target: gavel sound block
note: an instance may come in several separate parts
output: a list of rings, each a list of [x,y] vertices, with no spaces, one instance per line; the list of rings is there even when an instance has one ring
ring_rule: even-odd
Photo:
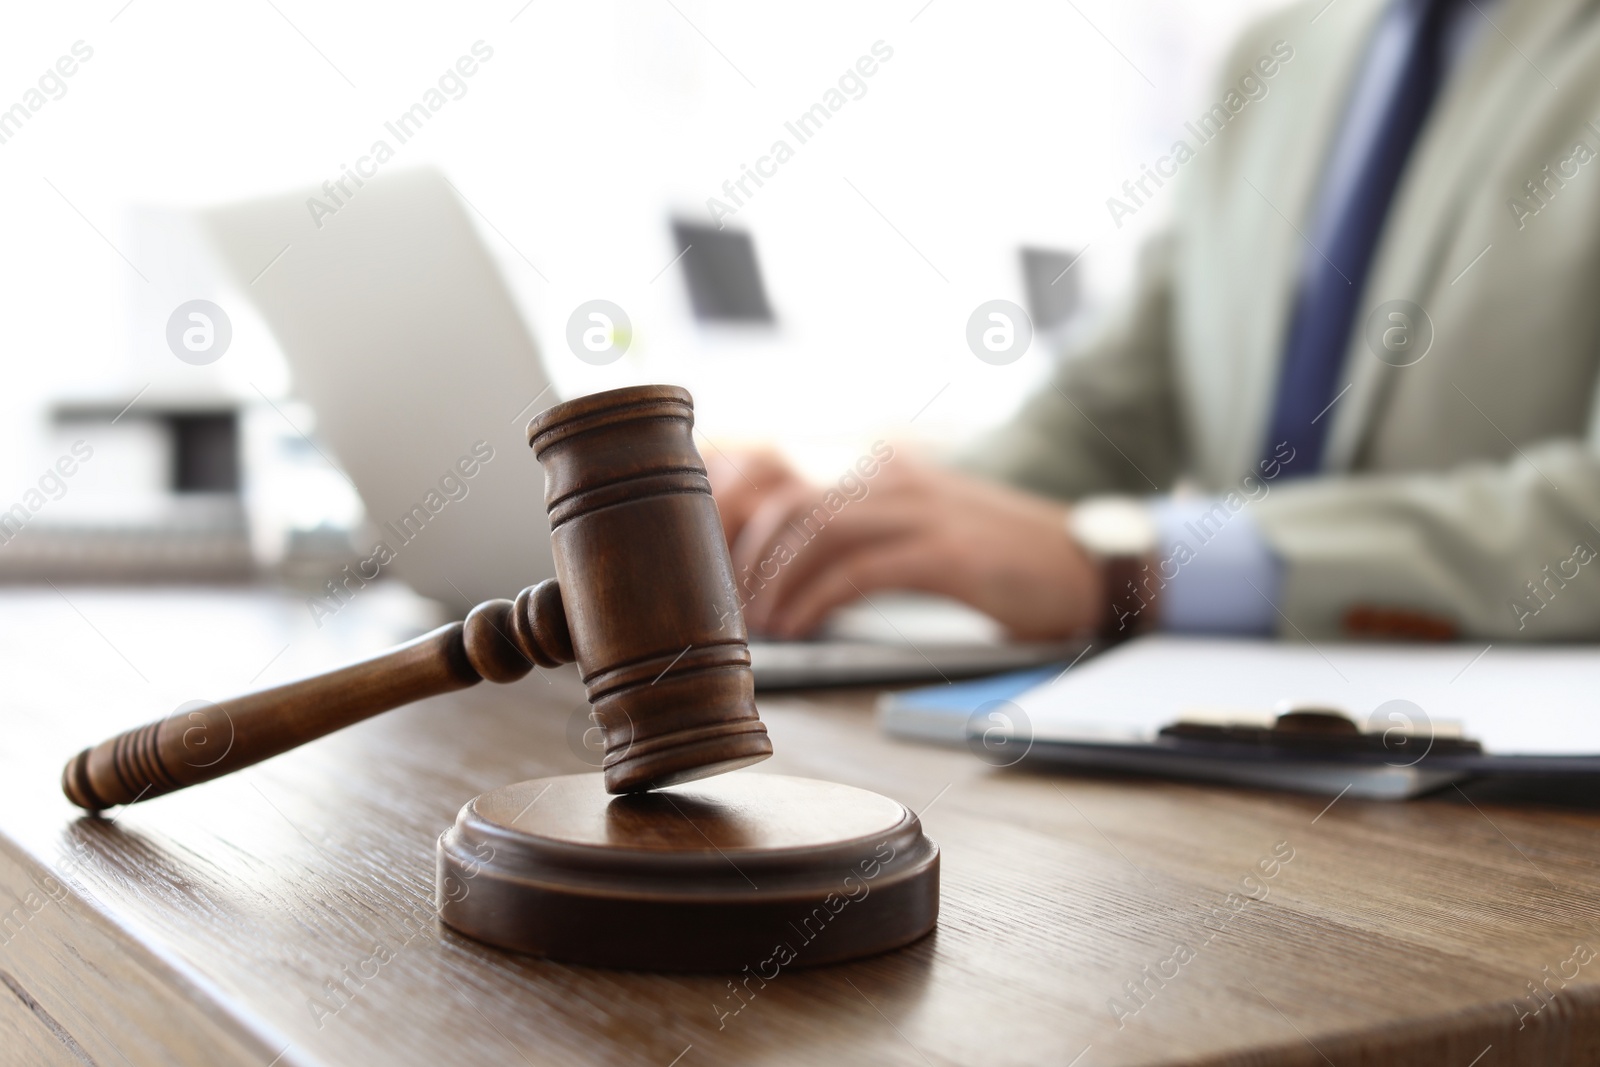
[[[467,617],[378,656],[320,676],[211,705],[128,732],[78,754],[64,768],[63,789],[73,802],[91,811],[138,802],[227,774],[390,708],[478,683],[516,681],[534,668],[576,661],[605,743],[602,773],[531,780],[486,793],[467,804],[438,843],[437,885],[441,919],[463,933],[495,945],[580,963],[677,970],[806,965],[858,957],[906,944],[933,929],[938,909],[938,853],[914,814],[892,800],[852,787],[763,773],[709,778],[765,759],[773,750],[754,703],[749,651],[729,556],[702,460],[692,443],[692,398],[676,386],[644,386],[591,395],[550,408],[529,425],[529,441],[544,470],[557,578],[476,607]]]

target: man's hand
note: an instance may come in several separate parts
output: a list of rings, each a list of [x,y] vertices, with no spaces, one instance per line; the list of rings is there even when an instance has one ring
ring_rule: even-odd
[[[804,487],[804,482],[780,454],[770,449],[757,449],[725,451],[713,446],[713,450],[703,456],[728,543],[731,547],[762,502],[771,495]]]
[[[730,545],[746,623],[752,631],[790,639],[811,633],[834,608],[880,590],[917,590],[954,597],[990,615],[1020,639],[1060,639],[1097,625],[1103,618],[1107,595],[1100,571],[1067,533],[1065,505],[896,455],[883,462],[872,477],[849,476],[848,492],[808,485],[774,452],[714,454],[707,466]]]

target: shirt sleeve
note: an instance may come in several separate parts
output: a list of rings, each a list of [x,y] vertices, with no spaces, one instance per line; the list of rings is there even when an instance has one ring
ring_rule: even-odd
[[[1246,507],[1232,512],[1220,497],[1165,497],[1154,498],[1150,504],[1159,536],[1158,573],[1165,584],[1160,591],[1160,628],[1167,631],[1249,635],[1271,635],[1278,622],[1276,606],[1283,579],[1283,564],[1269,546]]]

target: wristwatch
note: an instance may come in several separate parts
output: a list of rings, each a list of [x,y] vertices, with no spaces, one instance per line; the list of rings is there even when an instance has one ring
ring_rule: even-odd
[[[1107,597],[1099,634],[1104,641],[1117,642],[1154,627],[1156,619],[1154,595],[1161,582],[1142,581],[1159,546],[1159,532],[1148,503],[1133,497],[1109,495],[1087,498],[1072,506],[1067,519],[1068,532],[1100,569]]]

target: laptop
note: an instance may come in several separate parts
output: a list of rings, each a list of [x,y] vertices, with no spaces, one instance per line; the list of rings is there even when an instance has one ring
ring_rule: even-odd
[[[540,468],[526,454],[525,424],[559,400],[528,326],[451,184],[436,170],[419,168],[366,182],[331,215],[307,211],[308,197],[325,198],[318,189],[210,210],[203,221],[226,268],[266,323],[291,367],[294,392],[316,412],[315,434],[352,481],[374,526],[395,550],[390,566],[417,591],[460,615],[482,600],[505,597],[554,574]],[[1005,642],[992,621],[966,607],[933,597],[876,595],[832,618],[821,640],[795,642],[750,641],[758,688],[937,680],[1072,658],[1074,644]],[[748,235],[698,235],[715,255],[697,257],[689,288],[696,310],[712,318],[760,322],[772,318]]]
[[[394,549],[393,570],[417,591],[460,615],[483,600],[507,596],[554,574],[540,468],[529,455],[524,428],[533,416],[557,401],[533,338],[516,310],[511,294],[448,182],[436,171],[414,169],[367,182],[333,214],[314,219],[306,206],[310,197],[326,203],[326,193],[315,189],[209,211],[203,220],[224,263],[266,323],[291,367],[293,392],[315,412],[317,443],[329,448],[363,500],[374,532]],[[427,506],[429,492],[444,502],[435,515]]]

